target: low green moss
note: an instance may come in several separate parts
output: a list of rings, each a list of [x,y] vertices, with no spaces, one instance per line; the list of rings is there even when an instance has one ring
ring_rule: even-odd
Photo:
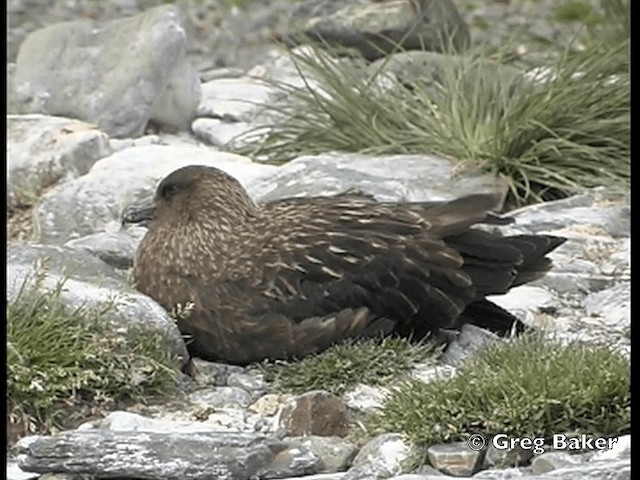
[[[541,437],[550,438],[552,434],[568,432],[593,436],[626,434],[630,428],[630,372],[627,360],[605,348],[577,344],[563,345],[543,339],[536,335],[527,335],[484,350],[462,366],[455,377],[426,384],[416,381],[406,382],[389,396],[379,415],[371,418],[369,427],[373,431],[403,432],[411,441],[427,445],[441,442],[466,440],[471,434],[480,433],[487,437],[501,432],[516,437]]]
[[[554,10],[553,19],[559,22],[565,23],[572,22],[580,22],[586,24],[591,24],[597,21],[598,17],[590,3],[584,0],[566,0],[558,4]]]
[[[384,385],[408,370],[416,363],[434,361],[438,353],[432,346],[425,344],[413,344],[408,340],[390,337],[378,341],[371,340],[339,344],[317,355],[305,358],[297,362],[291,363],[261,364],[260,366],[267,380],[273,382],[276,389],[283,392],[300,393],[320,389],[340,395],[350,387],[360,383],[372,385]]]
[[[135,344],[127,343],[121,335],[114,334],[104,320],[105,314],[113,308],[113,303],[106,304],[100,309],[81,307],[69,311],[60,300],[64,282],[60,282],[55,289],[44,293],[37,291],[35,287],[23,287],[16,299],[7,304],[7,398],[9,429],[18,437],[27,433],[44,433],[81,419],[83,414],[91,415],[125,401],[141,401],[172,392],[176,385],[176,372],[165,343],[159,334],[140,333]]]

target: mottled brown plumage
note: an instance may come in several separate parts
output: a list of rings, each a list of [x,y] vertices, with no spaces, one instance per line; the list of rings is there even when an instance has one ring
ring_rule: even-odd
[[[295,358],[318,352],[346,338],[396,333],[420,337],[443,328],[457,328],[467,320],[503,334],[512,328],[514,317],[485,299],[487,295],[504,293],[512,287],[541,277],[552,265],[546,254],[564,242],[564,238],[542,235],[501,236],[471,227],[479,223],[500,224],[510,221],[491,213],[498,200],[493,194],[469,195],[453,201],[403,204],[377,203],[370,198],[348,194],[331,197],[288,199],[256,206],[236,180],[215,168],[192,166],[177,170],[162,181],[157,189],[153,209],[130,209],[125,220],[136,222],[152,219],[134,262],[134,277],[138,289],[158,301],[168,311],[191,304],[192,308],[177,321],[181,331],[191,337],[188,347],[192,355],[208,359],[242,364],[267,358]]]

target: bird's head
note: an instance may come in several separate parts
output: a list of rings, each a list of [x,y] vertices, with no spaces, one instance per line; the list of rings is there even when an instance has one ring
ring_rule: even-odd
[[[234,178],[217,168],[194,165],[181,168],[171,173],[159,183],[154,196],[126,207],[122,215],[122,225],[135,224],[146,226],[162,225],[171,228],[196,224],[200,227],[221,228],[225,230],[252,215],[255,209],[255,205],[239,182]]]

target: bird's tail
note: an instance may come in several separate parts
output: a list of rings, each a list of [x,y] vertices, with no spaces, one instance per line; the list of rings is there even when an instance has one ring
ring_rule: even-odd
[[[548,235],[518,235],[504,238],[507,242],[521,252],[523,258],[522,262],[517,268],[517,274],[512,284],[512,288],[538,279],[544,276],[552,268],[552,261],[546,255],[564,243],[567,238]]]

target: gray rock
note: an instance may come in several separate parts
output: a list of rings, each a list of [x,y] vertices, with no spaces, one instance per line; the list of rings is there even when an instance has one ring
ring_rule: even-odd
[[[503,308],[521,320],[526,320],[527,313],[540,311],[543,309],[556,308],[558,305],[558,301],[554,294],[548,290],[540,287],[527,285],[523,285],[512,289],[503,295],[496,295],[488,296],[487,299],[492,302]]]
[[[341,480],[345,478],[347,474],[342,472],[340,473],[327,473],[311,475],[307,475],[302,478],[304,480]],[[288,477],[281,480],[301,480],[302,477]]]
[[[178,433],[213,432],[217,431],[216,426],[207,422],[196,422],[178,421],[162,418],[151,418],[134,413],[123,411],[115,411],[110,413],[102,419],[97,421],[86,423],[80,426],[77,430],[96,430],[116,432],[147,432],[167,434]]]
[[[406,472],[412,462],[420,452],[414,445],[407,443],[403,436],[399,434],[390,433],[378,436],[366,443],[360,450],[354,459],[346,477],[345,478],[350,480],[369,479],[383,479]]]
[[[517,227],[533,233],[565,228],[576,225],[588,225],[602,230],[614,237],[630,236],[630,207],[624,204],[598,205],[593,204],[594,199],[592,195],[586,199],[580,199],[587,202],[590,197],[592,203],[588,205],[573,206],[569,200],[562,200],[529,206],[509,213],[516,219]]]
[[[411,377],[424,383],[430,383],[436,380],[452,378],[457,373],[456,368],[449,365],[415,365],[411,372]]]
[[[630,325],[631,319],[631,298],[630,283],[626,282],[604,290],[590,294],[583,300],[583,305],[588,315],[596,315],[601,317],[605,325],[609,327],[624,326]]]
[[[195,379],[198,385],[203,386],[225,386],[230,375],[243,373],[244,369],[240,366],[206,361],[197,358],[193,358],[192,361],[194,365],[195,375]]]
[[[96,256],[109,265],[115,268],[123,269],[127,269],[133,266],[133,262],[137,248],[147,230],[144,228],[137,228],[133,227],[126,230],[122,230],[111,232],[101,232],[86,236],[66,242],[65,246],[84,250]]]
[[[250,190],[260,202],[290,197],[334,195],[349,190],[356,190],[365,194],[373,195],[378,201],[420,201],[450,199],[460,196],[460,192],[506,192],[505,188],[492,175],[462,175],[454,177],[455,164],[449,160],[427,155],[393,155],[375,156],[346,153],[329,153],[321,155],[300,157],[282,166],[272,175],[266,175],[251,183]]]
[[[188,129],[195,114],[200,98],[200,85],[197,75],[186,59],[186,37],[181,13],[174,7],[165,5],[150,10],[142,14],[100,24],[87,21],[66,22],[48,26],[29,35],[20,48],[13,78],[13,103],[18,113],[44,113],[78,118],[98,125],[101,130],[114,137],[140,136],[149,120],[180,129]]]
[[[499,337],[490,331],[483,329],[472,324],[464,324],[461,329],[459,334],[454,341],[450,343],[446,350],[442,355],[440,360],[444,364],[456,367],[460,366],[469,356],[487,346],[500,341]]]
[[[249,393],[252,400],[253,400],[265,393],[268,388],[268,385],[262,373],[255,371],[248,371],[241,373],[231,373],[227,380],[227,385],[230,387],[237,387],[242,389]]]
[[[215,118],[197,118],[192,124],[192,131],[197,138],[210,145],[222,148],[228,146],[231,142],[235,148],[242,145],[246,138],[245,135],[253,134],[252,130],[257,127],[249,122],[223,120]]]
[[[182,337],[173,320],[161,306],[148,297],[132,289],[123,277],[99,259],[88,253],[67,247],[16,245],[9,247],[7,254],[7,300],[12,301],[17,297],[23,285],[33,285],[37,277],[37,292],[50,292],[63,282],[65,288],[60,293],[60,301],[71,310],[82,308],[99,308],[110,303],[111,308],[106,311],[103,318],[112,328],[113,333],[123,335],[129,342],[136,343],[139,335],[158,333],[164,338],[168,349],[176,360],[178,367],[182,367],[189,357]]]
[[[591,461],[609,460],[612,459],[619,460],[629,459],[631,454],[631,435],[623,435],[625,436],[620,436],[610,450],[603,450],[595,453],[591,459]]]
[[[355,49],[370,60],[382,57],[394,50],[399,43],[404,50],[422,49],[440,51],[450,48],[461,51],[467,48],[470,42],[468,27],[461,18],[452,0],[426,0],[411,4],[403,2],[377,2],[369,0],[351,0],[347,2],[331,0],[307,0],[294,6],[290,17],[285,17],[280,28],[285,41],[291,45],[295,45],[304,42],[321,40],[318,45],[338,46]]]
[[[224,386],[222,387],[212,387],[204,389],[199,389],[189,394],[188,399],[193,403],[206,405],[214,408],[233,407],[247,407],[251,402],[251,395],[243,389],[238,387]]]
[[[28,480],[35,479],[39,477],[39,475],[33,473],[25,472],[19,468],[15,460],[8,460],[6,467],[6,480]]]
[[[276,455],[284,449],[282,442],[255,434],[223,433],[179,433],[167,434],[148,432],[68,431],[52,437],[28,437],[21,440],[17,446],[19,468],[26,471],[40,473],[75,473],[124,478],[153,479],[195,479],[216,478],[232,480],[247,480],[254,475],[260,475],[263,470],[268,470]]]
[[[376,386],[372,386],[364,384],[358,384],[347,391],[343,396],[345,400],[347,407],[357,412],[368,413],[373,413],[383,405],[384,401],[390,392],[387,388]]]
[[[470,449],[468,442],[453,442],[455,443],[442,444],[430,446],[427,450],[429,461],[432,466],[443,473],[455,476],[469,476],[476,472],[481,466],[484,452]]]
[[[33,202],[42,191],[62,180],[66,180],[86,174],[97,160],[111,154],[108,136],[89,124],[72,119],[35,115],[7,115],[7,156],[9,160],[7,164],[7,200],[9,208],[18,205]]]
[[[629,458],[624,460],[588,462],[574,466],[561,468],[545,473],[543,479],[548,480],[627,480],[631,479],[631,467]]]
[[[255,164],[245,157],[229,153],[215,151],[208,148],[181,144],[168,145],[153,145],[127,148],[96,162],[88,174],[60,185],[43,196],[36,209],[34,222],[36,240],[41,243],[61,244],[73,239],[104,231],[117,233],[121,228],[120,216],[125,207],[134,200],[144,195],[151,195],[159,181],[174,170],[187,165],[198,164],[218,167],[235,177],[245,185],[255,178],[278,168],[273,166]]]
[[[345,403],[342,399],[326,391],[316,390],[297,396],[287,402],[280,416],[280,428],[290,436],[312,435],[327,436],[345,436],[348,430],[348,422]]]
[[[534,474],[542,474],[565,467],[578,464],[584,463],[584,458],[579,455],[574,455],[560,451],[550,451],[534,457],[531,463],[531,467]]]
[[[357,448],[353,443],[338,437],[305,436],[303,437],[285,437],[284,440],[290,450],[299,447],[307,449],[318,457],[318,462],[316,466],[316,471],[320,473],[327,472],[337,472],[346,470],[350,464],[357,452]]]
[[[273,101],[276,96],[282,96],[274,86],[257,79],[243,77],[241,78],[224,78],[210,81],[202,85],[202,100],[198,109],[198,117],[210,117],[235,122],[243,121],[251,122],[259,111]]]
[[[268,479],[272,479],[281,478],[294,475],[299,477],[317,472],[320,461],[316,454],[309,449],[303,446],[295,446],[282,451],[277,454],[269,465],[269,466],[261,470],[261,478]]]
[[[533,454],[532,449],[524,449],[518,446],[514,448],[499,449],[490,441],[485,452],[483,462],[483,468],[490,468],[495,467],[500,468],[511,467],[525,464],[532,458]]]

